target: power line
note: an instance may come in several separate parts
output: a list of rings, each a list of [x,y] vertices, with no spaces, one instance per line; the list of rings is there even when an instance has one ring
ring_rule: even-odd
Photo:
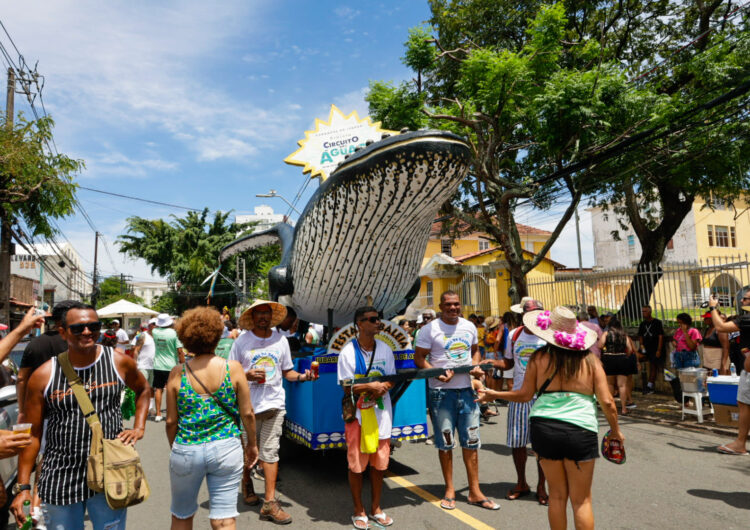
[[[168,207],[201,213],[203,210],[157,201],[121,194],[92,188],[84,186],[79,186],[80,189],[122,198]]]

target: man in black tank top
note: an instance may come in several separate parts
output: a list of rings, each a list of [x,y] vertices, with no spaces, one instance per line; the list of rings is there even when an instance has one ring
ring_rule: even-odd
[[[126,510],[113,510],[108,507],[103,493],[94,493],[86,485],[86,463],[92,435],[71,388],[55,357],[35,370],[27,385],[25,409],[26,421],[32,424],[31,443],[19,456],[17,484],[12,509],[19,527],[24,523],[23,502],[30,499],[30,476],[39,448],[43,422],[47,419],[45,456],[39,481],[39,491],[47,524],[50,528],[83,528],[84,517],[87,511],[95,530],[102,528],[125,529]],[[125,443],[133,444],[143,437],[151,389],[133,360],[108,348],[97,345],[101,324],[93,307],[76,302],[63,316],[60,334],[67,342],[70,361],[82,381],[100,420],[105,439],[121,438]],[[136,393],[136,412],[133,429],[123,430],[119,396],[126,385]]]

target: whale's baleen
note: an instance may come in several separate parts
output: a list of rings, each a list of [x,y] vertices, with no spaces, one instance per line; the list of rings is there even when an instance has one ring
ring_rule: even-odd
[[[418,291],[418,276],[432,223],[441,205],[454,193],[469,168],[470,154],[468,146],[460,137],[448,132],[424,130],[392,136],[370,145],[348,158],[318,189],[306,206],[294,228],[287,224],[280,224],[270,229],[241,238],[223,248],[219,256],[222,262],[239,252],[278,242],[282,248],[282,262],[269,273],[271,297],[295,308],[300,319],[312,322],[327,323],[330,309],[334,325],[339,326],[350,322],[355,309],[371,298],[374,306],[388,318],[405,307]]]

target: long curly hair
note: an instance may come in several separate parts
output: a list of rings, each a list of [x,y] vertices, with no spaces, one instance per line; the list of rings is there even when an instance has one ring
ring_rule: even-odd
[[[188,351],[197,355],[209,353],[213,353],[224,331],[224,325],[221,314],[213,307],[200,306],[186,311],[175,324],[175,329],[180,340]]]

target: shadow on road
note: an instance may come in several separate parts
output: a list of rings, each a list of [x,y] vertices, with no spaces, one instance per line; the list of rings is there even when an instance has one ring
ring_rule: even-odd
[[[672,442],[668,442],[667,445],[681,450],[697,452],[717,453],[717,446],[712,444],[713,445],[691,446],[685,446]]]
[[[699,489],[691,489],[686,491],[687,493],[694,496],[712,500],[720,500],[733,507],[748,510],[750,510],[750,492],[725,492],[713,490]]]

